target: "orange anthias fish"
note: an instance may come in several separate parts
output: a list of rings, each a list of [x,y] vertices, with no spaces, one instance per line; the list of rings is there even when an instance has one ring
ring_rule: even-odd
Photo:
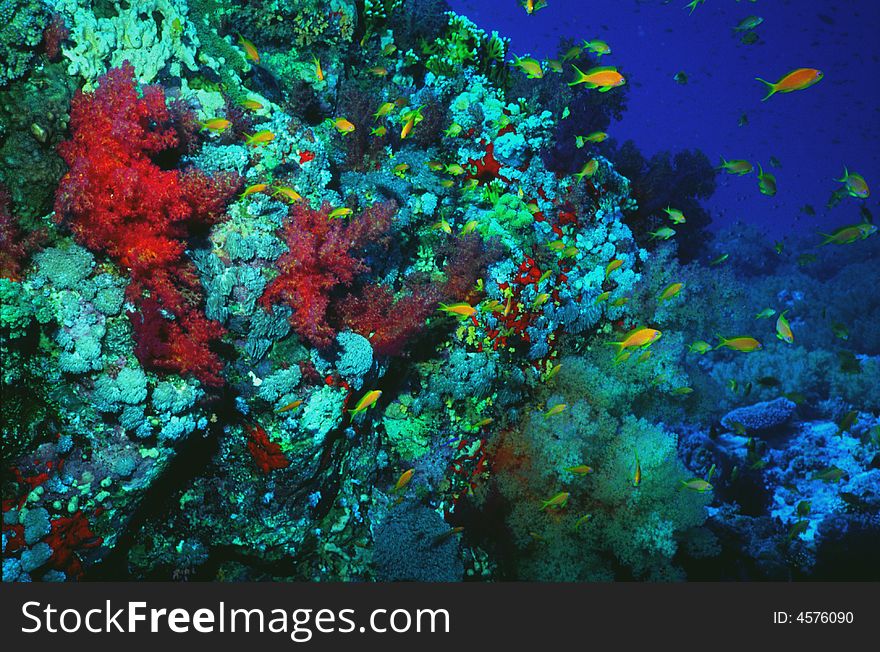
[[[642,472],[637,452],[635,455],[636,466],[633,478],[633,487],[639,487],[642,480]]]
[[[717,336],[720,342],[715,348],[715,350],[724,347],[741,352],[752,352],[763,349],[761,343],[754,338],[746,336],[727,338]]]
[[[283,413],[294,409],[300,406],[304,402],[301,400],[296,400],[275,411],[278,413]]]
[[[355,131],[356,128],[354,124],[347,119],[341,117],[330,121],[331,123],[338,132],[342,134],[349,134]]]
[[[300,201],[304,198],[300,195],[297,191],[290,187],[282,186],[275,186],[272,196],[280,196],[286,198],[292,203]]]
[[[842,227],[829,234],[819,233],[825,238],[821,245],[832,244],[836,244],[840,245],[847,244],[851,244],[859,240],[867,238],[878,230],[877,226],[868,222],[864,222],[860,224]]]
[[[258,64],[260,61],[260,56],[254,44],[240,34],[239,35],[238,44],[244,49],[246,58],[250,61]]]
[[[584,83],[589,89],[597,89],[601,92],[606,92],[614,88],[624,85],[626,82],[625,78],[621,75],[615,67],[595,67],[589,70],[585,73],[576,66],[572,65],[576,73],[576,77],[574,81],[568,83],[569,87]]]
[[[245,108],[252,111],[256,111],[261,110],[265,106],[257,100],[247,99],[240,102],[240,105]]]
[[[775,84],[760,78],[755,79],[766,85],[769,91],[762,101],[765,101],[773,95],[777,93],[787,93],[808,88],[822,80],[824,75],[820,70],[809,68],[799,68],[787,74]]]
[[[574,474],[584,476],[593,473],[594,469],[588,465],[583,464],[575,466],[566,468],[565,470]]]
[[[415,470],[414,468],[410,468],[402,473],[395,484],[394,490],[398,492],[403,490],[409,483],[411,481],[414,474]]]
[[[245,144],[249,146],[258,146],[265,145],[274,140],[275,136],[273,132],[268,130],[262,130],[250,135],[246,134],[246,139]]]
[[[266,183],[256,183],[258,184],[253,184],[245,188],[245,190],[241,193],[240,198],[244,198],[256,193],[262,192],[266,190],[268,186]]]
[[[349,411],[352,418],[357,415],[367,410],[377,402],[382,393],[382,390],[373,390],[366,393],[357,403],[354,409]]]
[[[547,6],[547,0],[521,0],[521,4],[526,11],[527,15],[531,15],[539,10]]]
[[[846,191],[850,196],[862,199],[869,197],[870,191],[868,184],[862,176],[856,173],[849,173],[848,169],[845,167],[844,177],[834,180],[845,184]]]
[[[605,279],[607,280],[610,274],[617,269],[623,265],[624,261],[621,259],[614,259],[605,267]]]
[[[628,348],[636,348],[648,346],[657,340],[661,337],[661,332],[652,328],[642,327],[634,330],[627,334],[624,340],[617,342],[609,342],[609,345],[616,346],[619,353]]]
[[[227,119],[223,118],[211,118],[207,120],[199,122],[202,128],[218,133],[222,133],[231,126],[231,122]]]
[[[318,81],[324,81],[325,79],[324,73],[319,59],[315,56],[312,57],[315,72],[315,76]]]
[[[776,328],[777,338],[789,344],[794,343],[794,335],[789,323],[785,316],[788,311],[785,311],[779,315],[776,324]]]
[[[555,405],[544,413],[545,419],[562,413],[567,408],[567,404],[561,403]]]
[[[475,314],[476,310],[474,307],[467,303],[465,302],[448,305],[441,303],[439,306],[438,310],[464,318],[470,317]]]
[[[663,290],[659,297],[658,302],[666,301],[671,299],[678,295],[684,286],[684,284],[680,282],[669,284],[664,290]]]
[[[543,502],[541,509],[543,510],[548,508],[561,509],[566,506],[570,494],[567,492],[560,492]]]

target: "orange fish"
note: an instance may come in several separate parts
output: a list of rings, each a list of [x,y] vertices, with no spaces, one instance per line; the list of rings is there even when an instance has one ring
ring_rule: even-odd
[[[301,400],[296,400],[275,411],[278,413],[283,413],[294,409],[299,406],[304,402]]]
[[[275,136],[274,133],[268,130],[262,130],[250,135],[246,134],[246,139],[245,144],[249,146],[258,146],[265,145],[274,140]]]
[[[325,81],[324,73],[322,69],[320,61],[317,57],[313,56],[313,62],[315,69],[315,76],[318,81]]]
[[[262,192],[267,189],[268,185],[264,183],[258,183],[249,186],[241,193],[240,198],[244,198],[256,193]]]
[[[441,303],[440,302],[438,310],[464,318],[471,317],[477,311],[470,304],[464,303],[459,303],[448,305]]]
[[[628,333],[624,340],[617,342],[610,342],[609,344],[616,347],[619,353],[628,348],[635,347],[635,348],[648,346],[661,337],[661,332],[657,330],[645,327],[636,329]]]
[[[411,468],[402,473],[395,484],[394,491],[400,491],[406,487],[412,479],[415,469]]]
[[[254,44],[240,34],[239,37],[238,44],[244,49],[246,58],[254,63],[260,63],[260,56]]]
[[[287,199],[292,203],[302,200],[302,196],[292,188],[284,186],[275,186],[272,196],[281,196]]]
[[[595,67],[589,70],[585,73],[576,66],[572,65],[576,73],[576,77],[573,82],[569,82],[568,86],[573,86],[584,83],[589,89],[597,89],[601,92],[607,92],[613,88],[624,85],[626,82],[625,78],[621,75],[615,67]]]
[[[787,93],[808,88],[822,80],[824,75],[820,70],[809,68],[798,68],[788,73],[784,77],[774,84],[761,78],[755,78],[766,85],[769,91],[762,101],[765,101],[773,95],[777,93]]]
[[[228,119],[222,118],[212,118],[207,120],[206,120],[199,123],[203,129],[206,129],[217,133],[221,133],[230,127],[231,123]]]
[[[257,111],[265,107],[263,104],[255,100],[248,99],[240,102],[240,105],[248,110]]]

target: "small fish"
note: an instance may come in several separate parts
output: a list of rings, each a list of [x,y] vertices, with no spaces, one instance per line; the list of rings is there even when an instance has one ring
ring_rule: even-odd
[[[857,410],[852,410],[845,414],[838,423],[838,429],[836,435],[842,437],[845,432],[849,432],[858,422],[859,414]]]
[[[649,349],[643,352],[637,359],[637,364],[641,364],[649,360],[652,356],[653,352]]]
[[[494,419],[490,417],[487,417],[473,424],[472,423],[472,428],[477,429],[481,428],[492,423]]]
[[[228,119],[216,117],[203,121],[198,122],[202,128],[218,133],[222,133],[230,127],[232,123]]]
[[[415,468],[410,468],[402,473],[399,477],[394,487],[394,491],[399,492],[403,490],[411,481],[415,472]]]
[[[713,490],[714,488],[710,482],[701,478],[695,478],[687,481],[681,480],[682,487],[698,493],[705,493]]]
[[[381,105],[373,115],[374,118],[377,119],[389,115],[391,111],[393,111],[395,107],[395,104],[391,102],[386,102]]]
[[[764,309],[755,315],[755,319],[766,319],[770,318],[776,314],[776,310],[769,307]]]
[[[765,20],[761,17],[752,15],[747,17],[740,22],[733,30],[737,32],[749,31],[754,29],[761,24]]]
[[[612,272],[616,270],[621,267],[624,263],[624,259],[612,259],[607,265],[605,269],[605,279],[607,280]]]
[[[612,52],[610,47],[607,42],[597,39],[589,41],[584,40],[583,45],[585,50],[594,54],[599,58]]]
[[[745,426],[740,421],[732,420],[728,422],[736,435],[745,436],[747,432]]]
[[[694,391],[691,387],[684,386],[673,389],[671,393],[674,395],[690,395]]]
[[[461,235],[466,235],[470,233],[475,232],[474,231],[478,225],[478,220],[470,220],[461,228]]]
[[[777,338],[789,344],[794,343],[794,336],[789,323],[785,316],[788,311],[785,311],[779,315],[776,324],[776,334]]]
[[[777,185],[775,176],[772,174],[764,172],[760,163],[758,166],[758,181],[759,191],[763,194],[769,196],[775,196],[777,191]]]
[[[254,63],[260,63],[260,56],[257,49],[252,42],[245,38],[240,33],[239,35],[238,44],[242,47],[248,60]]]
[[[434,230],[441,230],[450,235],[452,234],[452,229],[450,225],[447,220],[443,219],[433,225],[432,228]]]
[[[768,93],[761,101],[765,101],[777,93],[789,93],[794,91],[807,89],[822,80],[824,75],[820,70],[809,68],[799,68],[790,72],[783,77],[776,83],[772,83],[758,77],[754,78],[767,86]]]
[[[330,211],[328,215],[328,219],[337,219],[349,216],[353,214],[353,209],[346,207],[340,207]]]
[[[684,286],[684,283],[677,282],[669,285],[662,291],[658,299],[659,302],[667,301],[670,300],[678,295]]]
[[[457,534],[459,534],[464,531],[464,527],[458,526],[450,529],[443,533],[434,537],[431,543],[431,547],[435,547],[440,545],[447,540]]]
[[[592,467],[585,464],[575,466],[569,467],[568,466],[565,470],[576,475],[585,476],[593,473],[595,471]]]
[[[242,199],[247,197],[253,194],[265,191],[268,187],[268,184],[264,183],[257,183],[246,187],[244,191],[240,194],[239,198]]]
[[[318,81],[325,81],[324,73],[319,59],[315,56],[313,56],[312,59],[314,67],[315,76]]]
[[[725,160],[722,156],[721,163],[718,169],[722,169],[731,174],[741,176],[749,174],[754,170],[753,165],[746,160],[736,159],[729,161]]]
[[[304,402],[301,400],[296,400],[289,403],[276,411],[278,413],[283,413],[294,409],[300,406]]]
[[[598,89],[599,92],[607,92],[614,88],[622,86],[626,83],[625,79],[618,71],[615,67],[595,67],[589,70],[585,73],[576,66],[572,65],[576,75],[575,80],[567,84],[572,87],[579,84],[583,84],[590,89]]]
[[[780,241],[777,241],[774,245],[774,249],[776,253],[780,255],[783,253],[784,249],[784,242]]]
[[[729,253],[723,253],[715,259],[710,262],[710,266],[716,266],[721,264],[725,262],[729,257]]]
[[[597,305],[607,300],[610,296],[611,292],[610,291],[606,291],[598,295],[594,302],[594,305]]]
[[[520,4],[525,10],[528,15],[532,15],[536,12],[546,7],[547,5],[547,0],[521,0]]]
[[[636,452],[635,457],[636,466],[635,470],[632,483],[634,487],[639,487],[641,483],[642,479],[642,472],[638,455]]]
[[[563,403],[560,403],[555,405],[544,413],[545,419],[562,413],[567,407],[567,405]]]
[[[805,404],[807,400],[805,395],[799,392],[790,392],[783,394],[783,396],[797,405]]]
[[[648,232],[652,239],[659,239],[668,240],[676,234],[675,230],[669,227],[661,227],[654,232]]]
[[[684,85],[688,84],[688,75],[683,71],[679,71],[673,75],[673,80],[679,84]]]
[[[245,144],[249,146],[259,146],[266,145],[275,139],[275,134],[269,130],[261,130],[251,135],[245,134],[246,137]]]
[[[601,131],[597,131],[591,133],[583,138],[583,141],[597,144],[603,142],[607,140],[608,136],[607,132]]]
[[[861,199],[866,199],[870,194],[870,190],[866,181],[861,175],[854,173],[850,173],[845,166],[844,176],[839,179],[834,180],[838,182],[844,183],[846,191],[850,196]]]
[[[550,71],[556,73],[563,73],[563,65],[561,61],[556,59],[546,59],[545,63]]]
[[[575,45],[570,48],[562,55],[561,60],[564,62],[578,59],[582,56],[583,52],[583,47]]]
[[[468,318],[474,315],[476,311],[476,309],[468,303],[462,302],[459,303],[448,305],[441,303],[440,302],[438,310],[448,314],[455,315],[461,318]]]
[[[809,526],[809,520],[798,520],[790,529],[787,538],[788,541],[790,541],[797,537],[806,532]]]
[[[816,214],[815,208],[811,205],[809,204],[805,204],[801,209],[804,213],[810,216],[815,216]]]
[[[454,176],[460,176],[466,174],[466,170],[458,163],[448,164],[445,168],[446,172]]]
[[[331,125],[336,129],[338,133],[345,135],[349,134],[355,131],[356,129],[355,125],[347,119],[343,117],[341,117],[334,119],[329,119]]]
[[[566,247],[561,253],[562,258],[572,258],[577,257],[579,253],[579,249],[575,246]]]
[[[752,352],[763,349],[761,343],[752,337],[744,336],[729,338],[724,338],[720,336],[716,336],[720,342],[715,348],[715,350],[723,347],[740,352]]]
[[[357,403],[354,409],[348,411],[353,419],[353,417],[367,410],[377,402],[382,393],[382,390],[371,390],[364,395]]]
[[[573,175],[579,182],[586,178],[590,178],[597,172],[599,165],[597,159],[591,159],[584,165],[580,172]]]
[[[713,349],[710,343],[700,340],[699,340],[689,345],[689,352],[700,354],[704,354]]]
[[[264,108],[263,104],[256,100],[251,99],[247,99],[240,102],[240,104],[242,107],[252,111],[258,111]]]
[[[808,516],[811,512],[811,501],[807,500],[802,500],[797,504],[796,509],[797,516],[804,517]]]
[[[544,510],[548,508],[559,509],[564,508],[567,504],[568,499],[570,495],[568,492],[560,492],[543,502],[540,510]]]
[[[386,67],[382,66],[372,66],[374,67],[367,68],[366,72],[372,75],[379,77],[383,77],[387,75],[388,71]]]
[[[630,301],[629,297],[621,297],[610,301],[609,305],[613,307],[621,307],[625,305]]]
[[[277,196],[281,196],[287,199],[292,203],[300,201],[304,198],[300,195],[297,191],[290,187],[282,186],[275,186],[272,195],[273,197]]]
[[[742,113],[737,123],[739,127],[743,127],[748,125],[749,124],[748,117],[746,113]]]
[[[406,173],[410,168],[409,164],[404,162],[396,165],[392,168],[393,173],[401,179],[405,179]]]
[[[683,9],[690,9],[689,15],[692,15],[695,10],[702,4],[706,1],[704,0],[691,0]]]
[[[543,78],[543,71],[541,67],[541,63],[535,59],[530,57],[526,57],[520,58],[513,54],[514,58],[513,66],[518,68],[530,79],[538,79]]]
[[[390,56],[394,54],[397,50],[397,46],[393,43],[388,43],[383,47],[382,54],[385,56]]]
[[[686,219],[684,215],[680,210],[668,207],[662,210],[666,213],[671,221],[675,224],[681,224],[686,223]]]
[[[660,331],[647,327],[643,327],[632,330],[622,341],[608,342],[609,345],[617,347],[618,354],[628,348],[639,348],[648,346],[659,339],[662,334]]]
[[[585,514],[578,519],[575,523],[574,528],[576,532],[580,526],[584,525],[591,519],[592,515],[590,514]]]
[[[842,469],[835,465],[830,466],[814,473],[812,477],[813,480],[820,480],[826,483],[836,483],[844,477],[846,476],[846,472]]]
[[[453,138],[459,136],[463,129],[461,125],[457,123],[452,123],[444,132],[445,136]]]
[[[532,304],[532,309],[537,308],[544,304],[549,299],[551,295],[548,293],[539,293],[536,297]]]
[[[445,165],[441,161],[435,160],[431,160],[426,162],[428,169],[434,172],[441,172],[445,171]]]
[[[847,327],[843,324],[839,322],[834,322],[831,326],[832,333],[839,339],[844,340],[849,340],[849,333]]]
[[[559,373],[562,365],[558,363],[549,370],[544,378],[545,382],[550,380]]]
[[[825,239],[821,244],[823,245],[830,244],[842,245],[855,243],[859,240],[865,239],[876,232],[878,226],[865,222],[860,224],[842,227],[834,231],[830,234],[820,233]]]
[[[385,125],[381,125],[371,129],[371,135],[379,137],[385,137],[387,134],[387,129]]]
[[[740,39],[740,43],[747,45],[753,45],[759,41],[759,37],[758,32],[750,31],[743,34]]]

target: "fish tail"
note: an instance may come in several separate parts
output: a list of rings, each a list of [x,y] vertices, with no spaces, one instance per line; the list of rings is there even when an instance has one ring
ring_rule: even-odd
[[[821,233],[818,234],[824,238],[824,239],[821,245],[826,245],[830,243],[834,240],[834,235],[819,232]]]
[[[623,348],[623,342],[619,342],[613,341],[611,342],[607,342],[607,344],[611,346],[616,347],[616,352],[618,355],[622,352]]]
[[[845,183],[849,175],[848,173],[848,169],[845,165],[845,169],[844,173],[843,178],[838,179],[834,179],[834,181],[838,182]]]
[[[574,86],[584,81],[585,74],[576,66],[572,64],[572,68],[576,71],[577,77],[575,81],[567,83],[570,86]]]
[[[721,336],[718,333],[714,336],[719,340],[719,344],[715,347],[714,346],[713,350],[716,350],[724,346],[726,342],[725,338]]]
[[[767,86],[769,90],[768,94],[761,101],[765,101],[777,92],[777,88],[776,84],[767,81],[761,78],[754,78]]]

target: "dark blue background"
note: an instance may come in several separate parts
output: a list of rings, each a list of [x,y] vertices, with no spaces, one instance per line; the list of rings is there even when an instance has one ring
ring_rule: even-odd
[[[744,158],[769,168],[769,156],[775,156],[783,167],[769,170],[777,176],[778,194],[772,198],[759,194],[756,174],[745,177],[719,176],[719,189],[708,204],[718,228],[740,220],[762,227],[772,238],[794,231],[823,230],[860,221],[859,202],[848,197],[831,211],[824,207],[845,167],[862,174],[875,192],[880,186],[880,0],[757,0],[708,0],[691,15],[683,8],[687,0],[548,0],[548,6],[529,17],[516,0],[449,0],[453,9],[472,18],[480,27],[511,37],[513,54],[554,58],[560,37],[607,40],[613,51],[601,64],[618,66],[630,83],[629,107],[622,122],[611,125],[610,136],[620,142],[632,138],[646,155],[663,150],[701,148],[711,160]],[[760,102],[766,90],[754,77],[775,81],[798,66],[820,68],[826,76],[817,86]],[[763,16],[757,45],[744,45],[732,28],[749,15]],[[676,84],[672,76],[681,69],[690,77],[687,85]],[[811,218],[800,211],[806,203],[814,206],[818,214]],[[877,216],[877,194],[868,199],[869,209]],[[737,122],[744,112],[750,124],[740,128]]]

